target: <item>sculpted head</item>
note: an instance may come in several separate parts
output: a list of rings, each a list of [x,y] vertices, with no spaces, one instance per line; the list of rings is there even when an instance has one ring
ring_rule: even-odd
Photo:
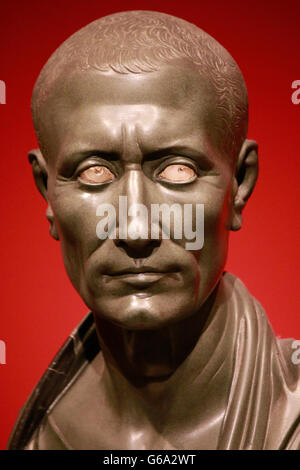
[[[33,93],[32,112],[40,149],[29,153],[37,185],[48,204],[47,213],[51,235],[61,241],[64,263],[72,283],[95,316],[129,329],[155,329],[178,321],[200,311],[222,275],[226,259],[229,232],[241,228],[241,213],[254,187],[257,175],[257,143],[246,139],[248,115],[247,92],[241,72],[229,53],[211,37],[197,27],[180,19],[161,13],[142,11],[130,11],[116,14],[97,20],[71,36],[51,57],[40,74]],[[181,210],[188,203],[193,211],[186,217],[196,222],[196,204],[204,204],[204,245],[199,249],[186,249],[187,236],[163,238],[161,226],[159,240],[150,236],[150,229],[148,238],[121,237],[119,214],[116,219],[116,238],[100,239],[96,232],[99,219],[98,205],[112,204],[118,213],[120,196],[127,196],[127,205],[140,204],[150,210],[151,204],[177,205]],[[132,217],[135,227],[142,223],[139,217]]]

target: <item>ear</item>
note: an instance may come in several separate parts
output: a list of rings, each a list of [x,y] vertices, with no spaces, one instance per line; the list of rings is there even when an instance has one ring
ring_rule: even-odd
[[[55,240],[59,240],[59,237],[55,222],[54,217],[53,211],[50,204],[48,200],[47,188],[48,172],[47,163],[42,154],[40,149],[33,149],[28,154],[29,162],[31,163],[32,167],[33,174],[36,185],[39,191],[47,202],[48,206],[46,212],[46,216],[50,224],[50,234]]]
[[[239,154],[236,167],[236,171],[234,179],[233,200],[231,230],[235,231],[240,229],[242,224],[242,212],[255,186],[258,175],[258,146],[256,142],[251,140],[246,139],[243,144]]]

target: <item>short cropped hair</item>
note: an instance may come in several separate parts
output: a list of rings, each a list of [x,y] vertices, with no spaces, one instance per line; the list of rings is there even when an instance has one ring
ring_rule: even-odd
[[[221,144],[226,153],[236,157],[247,134],[248,118],[248,99],[246,86],[242,73],[233,58],[215,39],[193,24],[173,16],[158,12],[146,11],[126,11],[103,17],[89,24],[72,35],[56,50],[42,69],[34,88],[32,100],[32,112],[34,125],[39,139],[39,126],[41,106],[49,96],[57,79],[63,74],[94,69],[103,72],[111,70],[120,74],[135,74],[152,72],[176,59],[187,59],[197,67],[200,75],[207,77],[216,94],[217,104],[215,119],[215,126],[221,134]]]

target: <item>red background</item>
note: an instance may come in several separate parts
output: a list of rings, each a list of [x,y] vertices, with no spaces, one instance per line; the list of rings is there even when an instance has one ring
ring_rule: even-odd
[[[232,234],[227,269],[239,276],[264,306],[276,333],[281,336],[300,338],[300,321],[298,314],[299,219],[298,214],[299,180],[299,139],[300,107],[291,103],[291,83],[300,78],[299,27],[300,4],[298,0],[274,1],[212,0],[208,2],[186,0],[182,2],[145,0],[133,1],[63,0],[1,2],[0,43],[0,79],[7,83],[7,105],[0,105],[1,145],[1,250],[1,304],[0,339],[6,342],[8,364],[0,366],[0,449],[4,448],[19,409],[57,350],[87,310],[67,279],[61,259],[59,244],[50,239],[45,214],[46,207],[34,186],[26,154],[36,143],[30,116],[30,100],[32,88],[42,66],[58,45],[72,33],[94,19],[120,10],[139,9],[157,10],[176,15],[195,23],[219,40],[233,55],[243,71],[249,89],[250,111],[249,136],[260,143],[260,177],[255,191],[245,211],[243,228],[240,232]]]

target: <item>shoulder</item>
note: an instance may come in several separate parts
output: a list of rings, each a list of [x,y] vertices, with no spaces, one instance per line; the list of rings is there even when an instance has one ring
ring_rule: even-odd
[[[32,447],[35,441],[33,436],[39,435],[50,411],[58,400],[62,397],[81,374],[98,354],[100,350],[93,318],[91,312],[83,320],[74,331],[70,335],[49,366],[20,412],[9,440],[7,447],[10,450],[18,450]]]
[[[101,351],[90,364],[85,365],[56,399],[50,407],[36,430],[27,448],[39,450],[70,450],[88,448],[98,448],[102,433],[98,430],[104,428],[107,417],[105,404],[102,391],[101,380],[103,369],[103,360]]]

